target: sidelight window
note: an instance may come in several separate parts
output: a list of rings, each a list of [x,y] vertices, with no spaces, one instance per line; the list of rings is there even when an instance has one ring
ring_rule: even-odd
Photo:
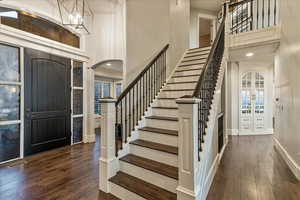
[[[21,143],[20,141],[21,135],[21,94],[22,84],[21,80],[20,59],[20,50],[19,48],[3,44],[0,44],[0,110],[0,163],[11,160],[21,157],[20,147]]]

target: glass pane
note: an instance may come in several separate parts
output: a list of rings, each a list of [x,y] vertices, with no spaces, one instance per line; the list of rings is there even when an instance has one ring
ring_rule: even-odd
[[[95,82],[95,100],[99,100],[102,96],[102,82]]]
[[[77,118],[73,118],[73,143],[77,143],[82,141],[83,137],[83,118],[81,117]]]
[[[0,44],[0,81],[17,82],[21,81],[20,80],[20,76],[19,57],[19,50],[18,48]]]
[[[83,90],[73,90],[73,113],[74,115],[83,114]]]
[[[82,62],[74,61],[73,64],[73,87],[83,87],[83,64]]]
[[[111,83],[103,83],[103,97],[111,97],[111,91],[110,93],[111,89]]]
[[[116,97],[119,97],[121,95],[122,91],[122,85],[123,84],[120,83],[116,84]]]
[[[20,87],[18,86],[10,86],[0,85],[0,121],[19,120],[20,118]]]
[[[1,162],[13,159],[20,157],[20,125],[18,124],[16,125],[0,125],[0,162]]]
[[[95,114],[97,114],[101,115],[101,103],[100,105],[99,101],[95,101]]]

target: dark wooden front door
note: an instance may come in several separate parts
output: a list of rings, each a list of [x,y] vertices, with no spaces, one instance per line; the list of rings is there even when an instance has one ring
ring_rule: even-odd
[[[25,58],[25,134],[24,142],[25,155],[28,155],[47,150],[71,144],[70,143],[71,139],[70,102],[71,92],[70,83],[71,63],[70,59],[59,57],[35,50],[29,49],[25,49],[24,54]]]

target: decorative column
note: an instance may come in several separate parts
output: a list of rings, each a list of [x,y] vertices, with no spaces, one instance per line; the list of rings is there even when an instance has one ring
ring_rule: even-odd
[[[101,108],[103,116],[101,120],[101,155],[99,161],[99,173],[100,171],[99,180],[99,189],[105,193],[109,193],[110,191],[110,185],[108,180],[116,174],[117,168],[117,164],[115,154],[115,126],[116,120],[115,113],[116,113],[115,109],[115,105],[116,99],[101,99],[100,102],[101,104]]]
[[[95,142],[95,122],[94,103],[94,92],[95,94],[94,87],[94,79],[95,75],[93,70],[91,68],[87,68],[86,73],[86,94],[85,101],[87,105],[86,110],[86,118],[87,122],[86,123],[86,130],[83,139],[85,144],[86,143],[90,143]]]
[[[200,180],[198,180],[198,176],[200,164],[198,160],[198,123],[198,104],[200,101],[200,99],[191,97],[183,97],[176,100],[179,110],[179,136],[179,151],[178,157],[179,179],[179,183],[177,189],[177,200],[195,200],[200,194]]]

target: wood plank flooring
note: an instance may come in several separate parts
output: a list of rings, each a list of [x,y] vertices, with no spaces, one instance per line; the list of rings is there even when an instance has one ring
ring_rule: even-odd
[[[300,200],[300,184],[289,169],[277,151],[274,149],[273,144],[272,136],[234,136],[230,138],[229,143],[226,149],[219,168],[216,175],[209,193],[207,200]]]
[[[100,150],[99,141],[99,137],[97,137],[97,144],[80,144],[70,147],[70,146],[42,153],[26,158],[24,160],[2,166],[0,166],[0,199],[3,200],[117,200],[117,198],[102,193],[98,191],[99,171],[98,162]]]
[[[70,147],[66,147],[32,156],[20,161],[2,166],[0,166],[0,200],[117,200],[117,198],[100,193],[98,189],[98,180],[99,176],[98,161],[100,150],[98,136],[96,144],[81,144]],[[231,137],[208,196],[207,200],[300,200],[300,184],[290,171],[280,156],[273,147],[272,136],[245,136],[243,137]]]

